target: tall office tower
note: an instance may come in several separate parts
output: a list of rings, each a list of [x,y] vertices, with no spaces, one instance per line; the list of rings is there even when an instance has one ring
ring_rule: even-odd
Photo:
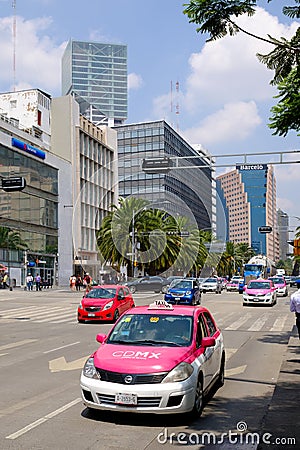
[[[196,224],[199,229],[214,230],[215,225],[212,207],[212,170],[210,166],[208,155],[201,150],[197,151],[191,146],[169,125],[164,120],[124,125],[115,128],[118,133],[118,160],[119,182],[119,193],[121,197],[138,196],[149,200],[154,208],[163,209],[175,216],[186,216]],[[145,173],[142,169],[142,162],[144,158],[179,157],[181,168],[154,173]]]
[[[244,164],[242,165],[237,165],[235,170],[226,173],[217,177],[217,191],[224,197],[228,215],[228,231],[229,241],[236,243],[247,243],[259,254],[263,254],[276,261],[279,259],[279,244],[276,209],[276,182],[272,166],[264,164]],[[259,229],[265,226],[271,227],[272,231],[269,233],[262,233]]]
[[[112,126],[117,125],[121,125],[127,118],[128,89],[127,84],[127,45],[92,42],[88,42],[71,40],[68,43],[62,58],[62,95],[66,95],[70,94],[74,95],[80,106],[80,113],[96,125],[101,124]]]
[[[289,239],[289,218],[288,214],[284,212],[280,209],[278,209],[277,212],[278,231],[279,235],[279,258],[282,260],[286,260],[290,252],[290,247],[288,243]]]

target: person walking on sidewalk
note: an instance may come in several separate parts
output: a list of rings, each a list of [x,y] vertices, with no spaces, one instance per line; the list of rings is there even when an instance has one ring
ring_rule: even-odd
[[[26,278],[26,282],[27,288],[28,291],[32,291],[33,289],[33,277],[30,272],[29,274],[28,272],[28,274]]]
[[[297,283],[297,286],[298,290],[291,295],[290,302],[290,311],[295,313],[296,319],[296,327],[297,325],[299,340],[300,338],[300,283]]]

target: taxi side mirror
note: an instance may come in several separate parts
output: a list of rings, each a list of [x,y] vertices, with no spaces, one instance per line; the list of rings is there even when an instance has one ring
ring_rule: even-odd
[[[214,337],[203,337],[201,342],[201,346],[205,348],[210,347],[212,347],[216,345],[216,342]]]
[[[96,339],[97,342],[101,344],[104,342],[107,336],[106,334],[97,334]]]

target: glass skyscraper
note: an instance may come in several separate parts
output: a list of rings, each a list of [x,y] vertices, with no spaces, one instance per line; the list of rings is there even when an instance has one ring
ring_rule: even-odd
[[[212,214],[212,172],[205,154],[195,150],[169,125],[164,120],[125,125],[114,128],[118,131],[118,150],[119,162],[118,166],[119,178],[119,196],[124,197],[137,196],[147,199],[156,207],[164,206],[169,213],[187,216],[195,221],[199,229],[212,229],[214,225]],[[192,158],[180,163],[184,166],[177,170],[172,170],[167,173],[161,173],[151,174],[143,172],[141,166],[143,158],[151,158],[155,157],[171,157]]]
[[[229,240],[235,243],[246,243],[254,249],[257,254],[264,254],[276,261],[279,259],[279,249],[278,232],[276,210],[276,182],[272,166],[264,164],[242,164],[236,166],[236,170],[231,171],[217,177],[217,192],[225,197],[225,206],[228,212],[228,230]],[[271,226],[272,233],[261,233],[260,228],[264,226]]]
[[[127,78],[127,46],[118,44],[79,41],[71,40],[68,43],[62,58],[62,95],[73,94],[80,105],[80,113],[91,121],[96,124],[121,125],[127,118],[128,93]]]

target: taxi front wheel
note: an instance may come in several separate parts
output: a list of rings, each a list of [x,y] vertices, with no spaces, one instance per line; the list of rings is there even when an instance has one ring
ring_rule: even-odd
[[[203,384],[202,380],[199,378],[197,382],[197,384],[195,394],[194,406],[192,412],[192,416],[195,418],[200,417],[203,409],[204,403]]]

